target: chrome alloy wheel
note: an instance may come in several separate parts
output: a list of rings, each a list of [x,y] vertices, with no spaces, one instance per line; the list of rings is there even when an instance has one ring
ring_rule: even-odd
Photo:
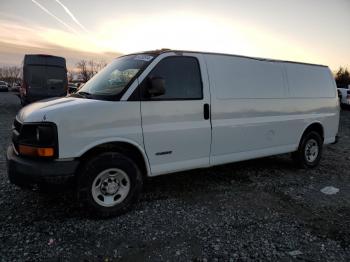
[[[92,184],[91,191],[94,201],[100,205],[106,207],[111,207],[116,205],[122,202],[127,196],[130,190],[130,180],[127,174],[123,170],[116,168],[111,168],[103,171],[98,174],[94,180]]]
[[[311,139],[309,140],[308,140],[305,146],[305,157],[308,162],[314,162],[318,156],[319,152],[319,146],[316,140],[312,139]]]

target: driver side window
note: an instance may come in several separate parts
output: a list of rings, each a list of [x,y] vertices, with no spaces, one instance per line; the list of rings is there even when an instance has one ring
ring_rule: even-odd
[[[158,63],[141,85],[143,101],[144,100],[199,100],[203,98],[202,84],[200,70],[198,60],[193,57],[181,57],[183,56],[175,57],[166,57]],[[150,97],[147,92],[150,83],[149,79],[161,77],[164,81],[165,93],[162,95],[154,97]]]

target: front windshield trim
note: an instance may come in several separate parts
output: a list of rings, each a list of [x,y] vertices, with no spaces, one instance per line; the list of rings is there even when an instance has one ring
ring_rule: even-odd
[[[136,73],[119,93],[115,95],[106,95],[90,94],[88,98],[90,99],[100,100],[113,101],[119,101],[126,92],[134,82],[144,71],[154,60],[154,59],[158,57],[158,54],[146,53],[139,53],[136,55],[147,55],[152,56],[152,59],[150,60]],[[70,97],[83,98],[87,98],[86,96],[79,95],[79,91],[76,93],[68,95]],[[135,56],[135,54],[131,54],[127,55],[123,55],[115,59],[124,58],[130,56]]]

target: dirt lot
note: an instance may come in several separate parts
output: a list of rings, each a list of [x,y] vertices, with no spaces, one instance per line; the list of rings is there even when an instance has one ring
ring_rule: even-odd
[[[73,261],[79,260],[96,261],[124,260],[129,261],[147,260],[154,261],[182,261],[186,260],[203,261],[295,260],[314,261],[350,261],[350,111],[343,111],[341,115],[340,142],[325,148],[320,167],[312,170],[299,170],[294,167],[289,155],[284,155],[222,166],[205,170],[199,170],[155,178],[147,181],[143,196],[132,212],[119,217],[106,220],[93,220],[85,218],[79,211],[72,192],[53,194],[41,194],[31,191],[23,191],[9,183],[6,174],[5,150],[10,140],[10,128],[16,112],[20,108],[18,98],[10,93],[0,93],[0,261],[22,261],[26,260]],[[333,186],[340,189],[339,193],[327,196],[319,191],[326,186]]]

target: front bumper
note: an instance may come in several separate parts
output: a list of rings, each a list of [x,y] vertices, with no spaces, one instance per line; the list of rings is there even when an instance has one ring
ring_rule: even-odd
[[[15,154],[14,150],[12,145],[7,148],[7,165],[8,175],[10,182],[16,185],[23,187],[28,187],[39,184],[63,184],[69,180],[74,178],[79,162],[78,160],[64,161],[52,161],[23,158]]]

